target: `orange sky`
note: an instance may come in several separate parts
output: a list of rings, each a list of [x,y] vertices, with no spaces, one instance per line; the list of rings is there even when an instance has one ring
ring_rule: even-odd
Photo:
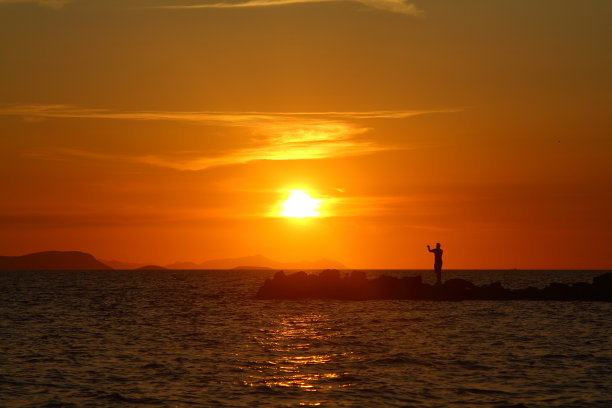
[[[0,255],[16,255],[47,249],[88,251],[99,258],[158,264],[260,254],[282,261],[328,257],[354,268],[428,268],[434,260],[424,247],[441,241],[447,268],[612,268],[612,25],[612,1],[521,1],[281,0],[208,1],[190,0],[0,0]],[[302,189],[321,200],[321,217],[298,220],[275,216],[291,189]]]

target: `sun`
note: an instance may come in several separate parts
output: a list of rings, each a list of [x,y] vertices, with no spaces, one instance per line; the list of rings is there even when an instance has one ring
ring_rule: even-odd
[[[311,198],[304,190],[294,190],[290,192],[290,196],[282,204],[282,210],[281,215],[286,217],[297,218],[302,218],[319,216],[320,214],[318,210],[319,206],[321,200]]]

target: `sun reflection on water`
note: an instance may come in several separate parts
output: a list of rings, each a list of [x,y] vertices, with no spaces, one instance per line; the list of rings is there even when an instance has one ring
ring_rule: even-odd
[[[342,379],[349,373],[338,371],[336,361],[340,358],[346,359],[350,353],[336,351],[333,346],[333,337],[338,336],[338,330],[334,328],[332,323],[321,314],[304,314],[306,315],[286,317],[267,328],[260,329],[260,334],[254,339],[267,358],[254,363],[250,368],[248,377],[243,384],[250,386],[264,386],[272,389],[294,389],[313,393],[330,389],[348,387],[351,383]],[[319,400],[309,402],[301,402],[300,405],[321,405]]]

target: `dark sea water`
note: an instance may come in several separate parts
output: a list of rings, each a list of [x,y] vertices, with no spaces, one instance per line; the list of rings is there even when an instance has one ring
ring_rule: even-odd
[[[612,407],[612,303],[594,302],[503,301],[446,302],[398,300],[364,301],[304,300],[288,301],[256,300],[252,297],[271,272],[221,271],[115,271],[107,272],[0,272],[0,407],[124,407],[276,406],[519,407]],[[445,273],[445,278],[462,277],[479,284],[501,280],[506,287],[543,286],[550,282],[589,281],[601,272],[557,271],[466,271]],[[420,274],[394,271],[396,276]],[[422,273],[430,281],[432,272]]]

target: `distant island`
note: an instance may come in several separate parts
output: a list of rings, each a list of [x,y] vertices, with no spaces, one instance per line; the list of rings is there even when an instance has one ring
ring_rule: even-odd
[[[544,300],[567,301],[612,301],[612,272],[594,278],[592,283],[580,282],[569,285],[558,283],[552,283],[541,289],[533,287],[512,290],[503,287],[500,282],[479,286],[462,279],[450,279],[442,284],[432,285],[422,283],[421,276],[398,278],[383,275],[374,279],[368,279],[363,271],[353,271],[350,275],[342,276],[338,270],[325,270],[318,275],[299,272],[287,275],[282,271],[277,272],[271,280],[267,278],[256,294],[257,299],[284,299],[321,298],[345,300],[394,299],[429,300]]]
[[[93,255],[87,253],[76,251],[45,251],[19,256],[0,256],[0,270],[30,270],[34,271],[49,270],[111,270],[112,268],[96,259]]]
[[[336,269],[346,269],[346,266],[337,261],[326,259],[324,258],[312,261],[284,262],[279,262],[258,254],[244,257],[218,259],[206,261],[198,264],[191,262],[178,262],[165,266],[169,269],[204,269],[211,270],[234,269],[258,269],[265,268],[275,270],[313,270]]]
[[[45,251],[19,256],[0,256],[0,270],[13,270],[20,271],[31,270],[35,271],[42,270],[166,270],[288,270],[309,270],[342,269],[347,268],[341,263],[333,260],[323,259],[311,261],[289,262],[278,262],[261,255],[211,260],[200,263],[186,262],[177,262],[164,266],[152,264],[125,262],[114,260],[100,260],[88,253],[77,251]]]
[[[237,267],[231,268],[231,270],[243,270],[252,271],[261,270],[265,270],[270,271],[275,269],[263,266],[239,266]]]
[[[161,266],[155,265],[146,265],[134,269],[137,270],[169,270],[166,268]]]

